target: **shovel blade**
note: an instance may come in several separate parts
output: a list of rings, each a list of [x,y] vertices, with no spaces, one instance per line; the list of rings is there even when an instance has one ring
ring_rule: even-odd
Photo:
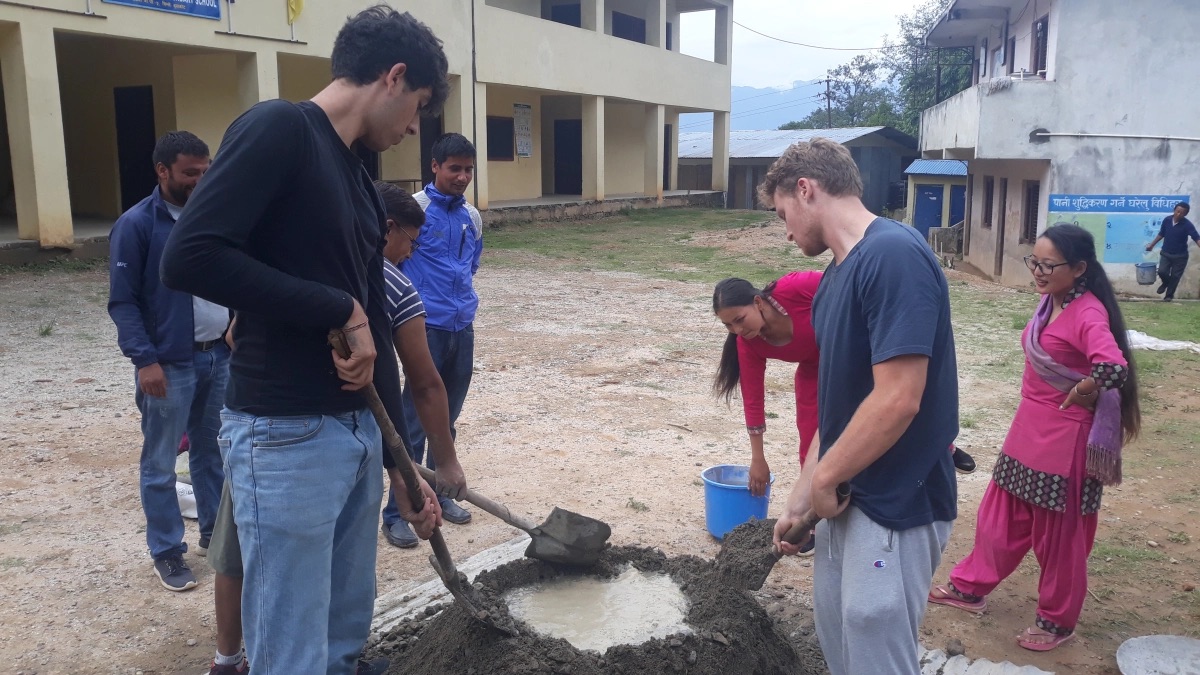
[[[587,565],[595,563],[601,554],[607,547],[607,541],[611,534],[611,528],[605,522],[563,509],[555,507],[545,522],[530,531],[531,542],[525,553],[527,557],[560,564]]]

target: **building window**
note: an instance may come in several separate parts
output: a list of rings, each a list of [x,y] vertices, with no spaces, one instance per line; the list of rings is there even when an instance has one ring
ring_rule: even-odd
[[[1006,74],[1011,75],[1015,69],[1015,64],[1016,38],[1013,37],[1008,39],[1007,47],[1005,51],[1006,67]]]
[[[646,34],[647,30],[646,21],[641,18],[619,12],[613,10],[612,15],[612,36],[644,44],[646,44]]]
[[[1033,30],[1034,31],[1033,50],[1031,61],[1033,66],[1032,71],[1036,74],[1040,72],[1044,78],[1047,69],[1048,57],[1048,14],[1035,22]]]
[[[994,178],[990,176],[984,176],[984,188],[982,218],[984,228],[991,228],[992,224],[994,200]]]
[[[582,26],[582,18],[581,3],[575,3],[571,4],[561,4],[550,6],[549,19],[552,21],[571,26],[578,27]]]
[[[974,176],[968,173],[967,178],[965,201],[965,222],[963,234],[963,255],[968,257],[970,253],[971,231],[971,224]]]
[[[672,22],[666,22],[665,39],[665,49],[668,51],[674,51],[673,42],[673,26]]]
[[[514,119],[510,117],[498,117],[488,116],[486,121],[487,127],[487,160],[492,161],[514,161],[515,135]]]
[[[1022,228],[1021,243],[1033,243],[1037,237],[1040,194],[1040,181],[1024,181],[1024,190],[1023,219]]]
[[[1003,245],[1003,238],[1005,237],[1008,185],[1008,178],[1001,178],[999,185],[998,213],[996,217],[996,221],[1000,227],[1000,233],[1001,245]]]
[[[986,38],[980,48],[979,63],[979,76],[980,80],[984,79],[988,73],[988,56],[989,56],[987,39]]]

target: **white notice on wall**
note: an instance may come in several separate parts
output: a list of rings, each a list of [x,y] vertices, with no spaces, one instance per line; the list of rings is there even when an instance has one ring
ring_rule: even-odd
[[[527,104],[515,103],[513,112],[514,122],[514,132],[517,157],[531,157],[533,152],[532,107]]]

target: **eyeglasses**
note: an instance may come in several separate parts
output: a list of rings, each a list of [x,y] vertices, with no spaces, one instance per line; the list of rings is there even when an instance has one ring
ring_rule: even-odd
[[[416,238],[409,234],[408,231],[394,222],[389,220],[389,225],[393,228],[402,232],[411,242],[411,249],[414,251],[418,249],[420,245]]]
[[[1032,255],[1026,255],[1023,259],[1026,266],[1031,272],[1035,271],[1045,275],[1050,275],[1057,267],[1069,265],[1069,262],[1065,262],[1050,264],[1036,261]]]

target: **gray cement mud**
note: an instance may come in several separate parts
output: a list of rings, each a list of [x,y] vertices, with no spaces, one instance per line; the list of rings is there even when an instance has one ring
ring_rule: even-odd
[[[824,674],[825,665],[811,638],[811,613],[789,606],[786,613],[773,601],[773,619],[743,583],[730,583],[731,568],[718,572],[715,562],[691,556],[668,558],[660,550],[634,547],[615,547],[606,551],[595,565],[584,570],[527,559],[519,560],[480,574],[474,583],[490,612],[500,614],[519,628],[516,636],[505,635],[480,623],[452,604],[446,605],[431,618],[402,623],[372,646],[371,655],[384,655],[392,660],[390,673],[416,675],[501,675],[565,673],[576,675],[663,673],[692,673],[697,675],[756,674]],[[685,620],[694,632],[653,638],[647,631],[641,643],[612,646],[602,653],[578,649],[565,639],[544,636],[527,624],[510,616],[504,593],[566,578],[614,578],[630,567],[651,574],[668,574],[689,601]]]

